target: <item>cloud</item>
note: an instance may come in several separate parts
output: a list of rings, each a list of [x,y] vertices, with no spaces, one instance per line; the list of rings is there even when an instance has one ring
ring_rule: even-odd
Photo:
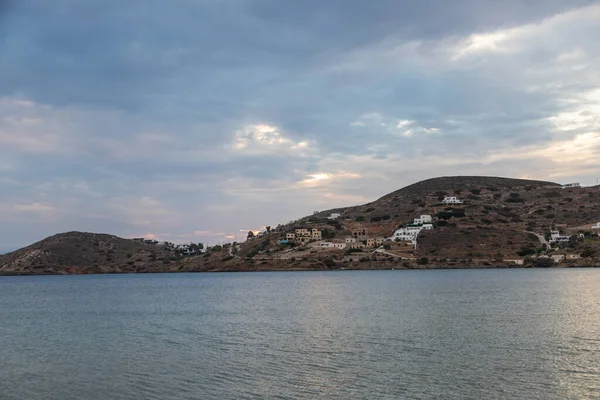
[[[282,135],[277,127],[265,124],[256,124],[258,125],[247,126],[245,129],[236,131],[234,135],[233,146],[235,151],[246,153],[257,154],[284,152],[289,153],[296,153],[301,154],[310,151],[310,143],[307,141],[302,141],[296,142]]]
[[[294,3],[268,0],[222,2],[183,0],[174,5],[137,0],[96,4],[63,0],[60,6],[37,0],[13,3],[0,11],[0,71],[0,188],[3,218],[22,222],[10,229],[0,229],[0,243],[27,243],[43,234],[72,229],[110,232],[125,236],[152,235],[174,241],[225,241],[244,227],[273,226],[323,209],[365,202],[420,179],[449,174],[484,174],[572,180],[594,183],[600,126],[600,68],[597,63],[600,8],[596,1],[518,0],[402,1],[308,1]]]

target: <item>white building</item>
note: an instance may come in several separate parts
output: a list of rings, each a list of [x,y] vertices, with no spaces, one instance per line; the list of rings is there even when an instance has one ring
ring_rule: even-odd
[[[432,216],[430,215],[422,215],[418,218],[415,218],[414,220],[414,224],[418,224],[416,225],[430,223],[432,222]]]
[[[551,230],[550,238],[549,242],[552,243],[562,243],[569,242],[570,238],[569,236],[565,236],[561,235],[559,231],[555,230]]]
[[[423,228],[422,226],[406,226],[395,231],[391,240],[410,241],[414,241]]]
[[[353,237],[347,237],[346,239],[345,237],[345,242],[348,243],[356,243],[357,241],[357,239]]]
[[[433,224],[429,223],[427,223],[422,225],[423,230],[433,230]]]
[[[325,242],[321,242],[320,245],[320,247],[325,248],[331,248],[342,249],[346,248],[346,243],[341,243]]]
[[[340,213],[332,213],[331,215],[326,218],[332,220],[338,219],[341,215]]]
[[[572,182],[574,183],[570,183],[562,185],[563,190],[564,189],[569,188],[577,188],[581,187],[580,183],[578,182]]]
[[[464,203],[455,196],[445,196],[442,202],[445,204],[461,204]]]
[[[594,225],[590,228],[593,230],[600,230],[600,222],[596,223],[596,225]]]

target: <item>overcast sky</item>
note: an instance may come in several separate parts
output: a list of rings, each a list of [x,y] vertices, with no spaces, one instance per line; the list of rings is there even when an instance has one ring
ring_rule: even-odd
[[[113,233],[125,237],[147,236],[177,242],[219,242],[243,238],[242,232],[288,221],[324,209],[367,202],[421,179],[445,175],[492,175],[595,184],[600,172],[600,1],[577,0],[168,0],[13,0],[0,0],[0,251],[17,248],[55,233],[73,230]]]

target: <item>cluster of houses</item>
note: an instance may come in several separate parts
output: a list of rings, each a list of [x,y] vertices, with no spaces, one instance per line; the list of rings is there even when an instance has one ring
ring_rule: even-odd
[[[326,241],[322,241],[317,245],[322,248],[344,249],[348,248],[357,249],[382,246],[385,239],[382,237],[370,237],[367,233],[366,229],[360,228],[352,232],[352,236],[341,239],[333,239]],[[318,229],[296,229],[294,233],[287,233],[285,239],[281,239],[278,243],[283,245],[292,243],[304,245],[313,242],[322,240],[322,231]]]
[[[279,241],[280,244],[288,244],[295,243],[304,245],[312,241],[317,241],[322,240],[322,231],[314,228],[310,230],[308,229],[296,229],[294,233],[287,233],[286,238]]]
[[[416,239],[419,234],[422,230],[433,230],[433,219],[431,215],[422,215],[418,218],[415,218],[412,224],[409,224],[395,231],[391,239],[395,241],[406,241],[410,242],[416,246]]]
[[[204,251],[204,247],[193,243],[187,244],[181,244],[175,245],[172,243],[164,241],[158,242],[160,241],[150,239],[142,238],[134,238],[130,240],[138,242],[152,245],[157,246],[163,246],[167,248],[171,249],[182,255],[193,255],[200,254]]]
[[[378,247],[382,246],[385,240],[383,237],[374,237],[376,238],[369,237],[365,234],[362,234],[365,230],[360,230],[361,234],[356,236],[355,236],[353,231],[353,236],[342,239],[333,239],[330,241],[325,241],[320,243],[320,248],[327,248],[344,249],[348,248],[353,249],[361,249]]]
[[[568,243],[570,240],[570,236],[566,235],[562,235],[559,230],[555,229],[554,229],[550,231],[550,236],[549,243],[553,244]],[[600,235],[600,222],[596,223],[596,224],[591,226],[592,233],[597,233],[593,231],[598,231],[598,235]],[[584,234],[580,234],[581,237]]]

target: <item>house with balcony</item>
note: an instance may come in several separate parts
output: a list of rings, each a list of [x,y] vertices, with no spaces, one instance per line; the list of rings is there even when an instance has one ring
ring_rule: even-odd
[[[352,232],[352,235],[355,239],[360,240],[365,240],[367,237],[367,233],[365,228],[360,228],[362,229],[357,229]]]
[[[322,231],[318,229],[312,229],[311,234],[311,239],[314,240],[322,240]]]

